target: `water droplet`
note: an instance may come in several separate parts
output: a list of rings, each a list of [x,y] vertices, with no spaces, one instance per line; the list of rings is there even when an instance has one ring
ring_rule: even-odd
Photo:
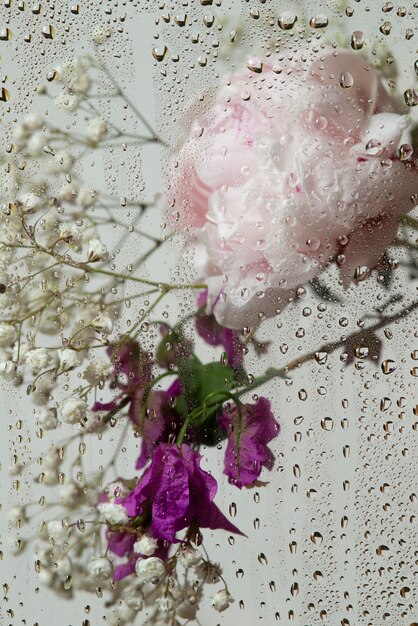
[[[392,27],[392,26],[391,22],[387,21],[381,25],[380,29],[379,29],[381,33],[385,35],[389,35],[391,31]]]
[[[359,266],[355,269],[354,278],[356,281],[360,282],[364,280],[368,277],[370,273],[370,269],[366,266]]]
[[[390,359],[387,359],[382,363],[381,368],[382,370],[385,375],[389,375],[397,369],[397,365],[394,361]]]
[[[294,26],[297,20],[297,15],[294,14],[289,12],[285,12],[287,13],[284,13],[279,17],[278,22],[279,27],[283,30],[291,30]]]
[[[152,54],[155,59],[159,62],[163,61],[165,57],[168,50],[167,46],[163,45],[165,46],[155,47],[152,50]]]
[[[418,91],[414,89],[407,89],[404,93],[404,98],[405,102],[409,107],[413,107],[418,105]]]
[[[263,69],[263,64],[261,60],[257,58],[252,58],[248,60],[247,64],[247,68],[251,71],[257,73],[261,73]]]
[[[355,31],[352,33],[351,40],[351,47],[355,50],[359,50],[363,48],[365,43],[365,36],[363,32],[361,31]]]
[[[310,535],[310,538],[312,542],[316,545],[320,545],[322,543],[323,539],[323,538],[322,534],[317,531],[316,531]]]
[[[311,18],[309,23],[311,27],[316,29],[323,28],[327,27],[329,22],[328,18],[323,14],[320,14],[316,16]]]
[[[325,418],[321,420],[321,426],[323,430],[330,431],[333,429],[334,425],[334,421],[333,419],[329,417],[325,417]]]
[[[354,82],[353,76],[348,72],[342,72],[340,76],[340,80],[339,80],[341,87],[345,88],[346,89],[350,88],[353,86]]]

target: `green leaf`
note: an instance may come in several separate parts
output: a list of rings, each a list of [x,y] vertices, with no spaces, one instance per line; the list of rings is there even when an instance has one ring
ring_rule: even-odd
[[[214,362],[207,364],[202,364],[196,357],[192,356],[191,358],[181,360],[178,365],[179,377],[183,390],[183,400],[180,399],[178,409],[183,415],[185,410],[190,411],[204,405],[204,403],[208,396],[217,392],[228,391],[232,386],[234,374],[233,370],[228,366],[218,362]],[[220,403],[224,400],[221,395],[218,402]]]

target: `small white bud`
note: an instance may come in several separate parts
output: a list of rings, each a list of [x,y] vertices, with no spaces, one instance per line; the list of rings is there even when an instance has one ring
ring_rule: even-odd
[[[156,557],[151,557],[146,559],[140,559],[136,562],[135,569],[137,576],[139,580],[145,583],[150,583],[156,584],[164,577],[165,573],[165,569],[164,562],[160,559]]]
[[[85,400],[79,397],[75,396],[70,396],[63,401],[61,409],[61,416],[63,421],[70,424],[74,424],[79,423],[85,418],[86,414],[87,406]]]
[[[228,589],[223,589],[218,591],[213,598],[212,603],[213,608],[219,612],[222,612],[227,609],[234,600],[227,590]]]
[[[66,523],[62,520],[52,520],[47,523],[46,530],[48,537],[54,541],[54,543],[64,543],[68,536],[68,527]]]
[[[61,558],[56,560],[53,565],[53,570],[58,576],[63,577],[67,576],[71,573],[72,569],[72,565],[70,560],[66,555]]]
[[[106,557],[96,557],[89,561],[87,565],[87,569],[90,575],[93,579],[102,580],[108,580],[112,578],[113,572],[113,565],[111,561]]]
[[[27,364],[31,367],[33,371],[37,372],[41,370],[46,368],[49,364],[51,359],[49,353],[46,349],[42,348],[28,350],[25,354],[25,360]]]
[[[96,239],[89,240],[89,247],[87,257],[89,262],[96,262],[106,260],[108,256],[108,252],[106,247],[100,240]]]
[[[141,555],[146,556],[151,556],[155,553],[158,544],[157,540],[150,536],[151,535],[144,534],[141,538],[136,541],[133,547],[134,552]]]
[[[108,129],[106,122],[102,119],[98,117],[89,120],[86,131],[87,138],[96,143],[102,140],[106,136]]]
[[[77,197],[79,203],[83,208],[87,208],[93,206],[97,195],[95,191],[91,189],[82,187],[84,188],[80,188]]]
[[[126,524],[129,520],[125,507],[121,504],[109,503],[101,503],[98,507],[100,514],[101,518],[107,522],[112,525],[121,524]]]
[[[93,327],[97,332],[101,332],[106,334],[110,334],[113,329],[113,323],[111,318],[108,314],[104,313],[100,314],[93,319],[91,323]]]
[[[59,350],[59,361],[60,363],[58,372],[60,373],[74,369],[82,364],[83,360],[83,357],[81,353],[69,348],[64,348],[66,349]]]
[[[33,193],[27,193],[20,196],[19,200],[23,207],[26,212],[30,213],[34,212],[43,206],[43,200]]]
[[[110,359],[97,359],[89,363],[84,372],[83,377],[89,384],[93,385],[97,385],[108,379],[112,375],[113,371],[113,365]]]
[[[54,98],[54,102],[57,107],[62,110],[68,112],[72,112],[76,110],[79,105],[79,99],[76,95],[70,94],[63,92]]]
[[[52,430],[57,428],[59,424],[57,417],[56,409],[43,407],[39,409],[35,413],[39,426],[44,430]]]
[[[26,509],[22,506],[14,506],[9,510],[8,515],[8,519],[10,523],[16,526],[18,523],[22,524],[27,520],[25,510]]]
[[[188,568],[196,565],[200,563],[202,559],[202,556],[200,552],[190,546],[184,546],[178,551],[177,555],[178,561],[184,568]]]

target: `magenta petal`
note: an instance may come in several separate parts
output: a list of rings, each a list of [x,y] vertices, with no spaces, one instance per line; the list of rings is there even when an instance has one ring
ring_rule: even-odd
[[[125,563],[117,566],[114,571],[113,578],[114,581],[120,580],[126,577],[135,572],[135,566],[137,561],[139,557],[138,555],[134,555]]]
[[[201,528],[222,529],[236,533],[241,533],[220,511],[213,502],[217,489],[217,481],[200,467],[201,455],[187,445],[160,443],[155,451],[151,463],[135,488],[127,498],[119,500],[125,507],[129,516],[139,515],[143,509],[151,510],[151,526],[153,537],[160,539],[164,539],[172,543],[176,541],[175,533],[189,527],[192,522],[196,522]]]
[[[178,523],[182,524],[189,502],[189,495],[188,474],[187,469],[177,449],[173,448],[165,453],[163,460],[164,466],[164,470],[161,474],[160,482],[154,500],[152,510],[152,530],[155,537],[174,542]]]
[[[129,533],[117,532],[110,534],[110,538],[108,542],[109,550],[115,554],[121,557],[126,555],[131,551],[136,539],[135,535]]]
[[[226,430],[228,437],[228,442],[225,454],[224,472],[233,484],[240,488],[244,485],[253,484],[260,476],[263,466],[272,469],[274,462],[274,455],[266,445],[279,434],[280,428],[271,411],[269,400],[261,397],[254,405],[246,404],[241,407],[241,419],[237,407],[233,408],[231,412],[223,414],[219,419],[220,425]]]

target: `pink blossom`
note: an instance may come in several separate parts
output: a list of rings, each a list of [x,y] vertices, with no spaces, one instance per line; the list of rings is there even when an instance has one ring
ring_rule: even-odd
[[[224,78],[219,87],[206,95],[204,111],[195,117],[187,139],[176,149],[169,199],[174,218],[195,249],[197,272],[208,287],[207,313],[213,311],[219,323],[235,329],[251,324],[261,317],[273,315],[287,304],[297,288],[319,275],[330,262],[338,259],[339,272],[345,286],[358,277],[355,269],[362,266],[372,269],[395,236],[400,216],[414,208],[413,195],[418,193],[418,178],[415,163],[399,160],[397,156],[402,134],[409,122],[408,116],[399,114],[394,100],[386,92],[379,74],[355,51],[326,49],[315,56],[309,51],[296,51],[291,60],[282,60],[282,72],[266,65],[260,74],[247,71]],[[343,88],[342,75],[351,74],[353,85]]]

